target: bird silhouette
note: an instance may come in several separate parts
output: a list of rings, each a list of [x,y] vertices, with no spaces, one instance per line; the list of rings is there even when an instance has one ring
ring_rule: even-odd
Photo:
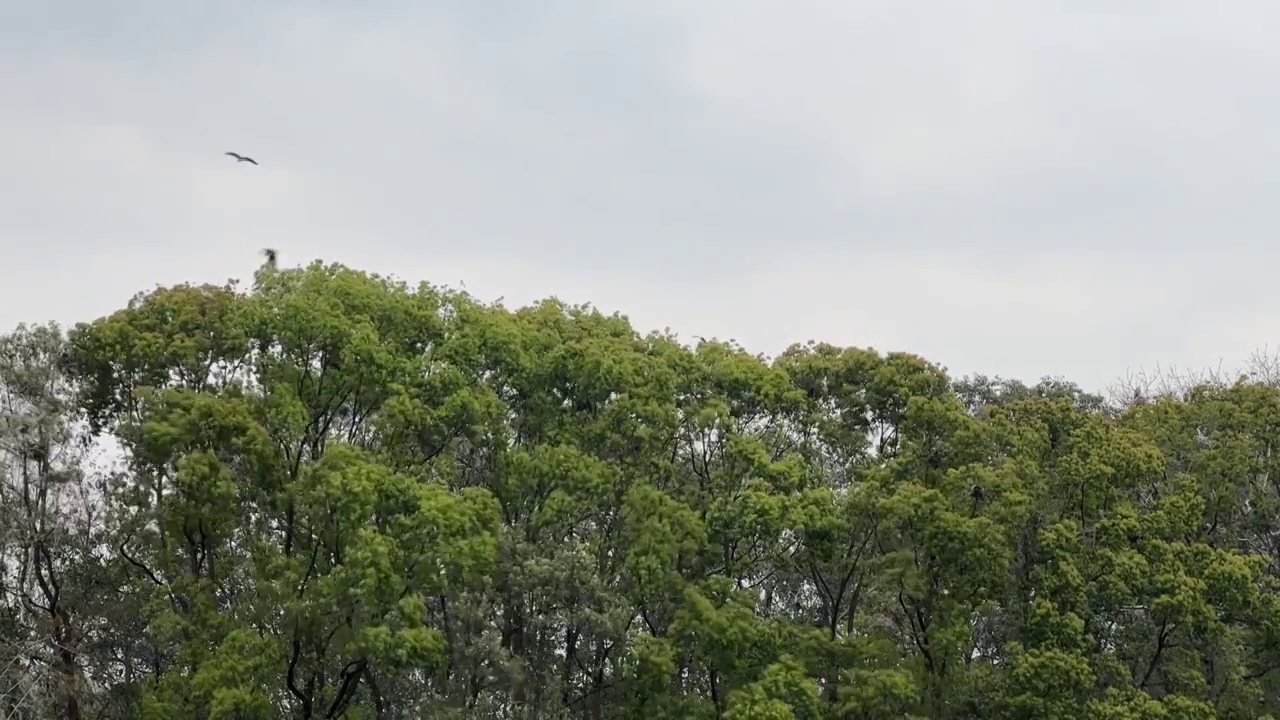
[[[239,162],[247,162],[255,165],[259,165],[254,159],[249,157],[240,155],[235,152],[228,151],[224,154],[233,157]]]
[[[277,251],[269,248],[263,251],[264,256],[266,257],[267,265],[270,269],[275,269],[277,264]]]

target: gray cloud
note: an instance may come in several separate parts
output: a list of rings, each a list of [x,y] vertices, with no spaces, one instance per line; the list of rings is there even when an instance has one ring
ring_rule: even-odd
[[[700,2],[382,3],[222,2],[134,0],[113,4],[64,2],[9,4],[0,9],[0,154],[1,320],[92,318],[155,283],[249,277],[261,246],[280,247],[287,263],[323,257],[415,279],[466,283],[477,294],[525,301],[552,294],[628,312],[639,326],[736,337],[767,353],[808,337],[922,353],[963,373],[1065,374],[1097,387],[1135,365],[1232,363],[1268,341],[1280,327],[1269,301],[1277,216],[1278,53],[1269,35],[1280,8],[1258,0],[1215,11],[1193,2],[959,3]],[[263,163],[252,169],[220,156],[225,149],[249,153]]]

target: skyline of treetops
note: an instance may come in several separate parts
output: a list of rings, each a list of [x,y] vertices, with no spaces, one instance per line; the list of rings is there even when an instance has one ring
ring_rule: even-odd
[[[550,299],[515,310],[425,283],[415,286],[320,261],[299,268],[261,267],[250,286],[180,285],[142,293],[116,312],[69,329],[28,323],[0,337],[0,718],[302,718],[854,720],[997,718],[1176,720],[1280,716],[1280,365],[1263,351],[1238,375],[1138,374],[1091,393],[1062,378],[1028,383],[976,375],[955,378],[925,357],[811,342],[766,359],[728,341],[685,344],[668,332],[640,332],[624,317]]]

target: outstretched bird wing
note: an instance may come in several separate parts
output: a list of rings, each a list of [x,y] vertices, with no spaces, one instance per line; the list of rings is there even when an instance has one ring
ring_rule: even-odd
[[[229,151],[224,154],[233,157],[239,162],[248,162],[255,165],[259,164],[252,158],[245,156],[239,154],[234,152]]]

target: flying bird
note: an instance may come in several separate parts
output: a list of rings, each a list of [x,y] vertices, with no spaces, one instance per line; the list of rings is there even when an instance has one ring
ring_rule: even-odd
[[[240,155],[235,152],[228,151],[224,154],[233,157],[239,162],[247,162],[255,165],[259,165],[255,160],[249,157]]]
[[[267,248],[262,252],[266,258],[268,267],[275,270],[277,263],[277,250]]]

